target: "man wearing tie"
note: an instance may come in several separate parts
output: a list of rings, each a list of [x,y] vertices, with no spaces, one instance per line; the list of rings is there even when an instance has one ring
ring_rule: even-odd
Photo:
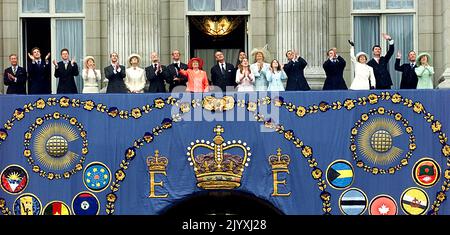
[[[390,73],[388,69],[389,62],[394,53],[395,48],[394,41],[391,36],[387,34],[383,34],[384,39],[388,41],[389,46],[389,50],[385,56],[381,56],[382,50],[380,45],[375,45],[373,48],[373,54],[374,58],[370,60],[367,64],[373,68],[376,80],[376,89],[381,90],[391,89],[392,85],[393,85]]]
[[[24,68],[19,66],[18,63],[17,55],[12,53],[9,57],[9,59],[11,66],[4,71],[4,83],[7,87],[8,85],[7,94],[26,94],[26,86],[27,74]]]
[[[146,77],[150,84],[149,87],[148,92],[151,93],[165,93],[166,91],[165,83],[166,75],[166,67],[161,65],[158,54],[156,52],[152,52],[154,53],[151,53],[151,57],[152,65],[151,65],[145,69],[146,71]]]
[[[231,87],[231,89],[233,89],[237,86],[236,81],[236,71],[233,65],[225,62],[223,52],[219,51],[218,50],[215,54],[215,58],[217,63],[211,69],[211,79],[212,83],[215,87],[219,87],[221,90],[219,91],[225,92],[227,91],[227,87]]]
[[[58,63],[54,59],[53,63],[55,67],[55,72],[54,76],[59,79],[57,91],[57,94],[77,94],[78,92],[74,77],[79,75],[79,71],[78,66],[75,59],[69,60],[69,50],[65,48],[61,50],[61,57],[63,60]]]
[[[402,56],[400,52],[398,52],[396,61],[395,66],[395,70],[401,72],[402,72],[402,76],[401,85],[400,89],[417,89],[418,79],[415,69],[417,68],[416,63],[416,58],[417,56],[415,51],[410,51],[408,55],[408,57],[409,63],[406,63],[400,66],[400,64]]]
[[[180,74],[179,71],[182,70],[186,70],[188,69],[188,65],[183,63],[179,60],[181,55],[179,50],[174,50],[172,53],[172,62],[171,64],[167,66],[167,73],[166,82],[170,85],[169,87],[169,91],[172,92],[176,87],[180,86],[181,87],[176,89],[176,92],[185,92],[186,89],[187,77]]]
[[[286,56],[289,62],[284,66],[284,71],[285,71],[288,78],[287,82],[286,91],[309,91],[310,87],[304,75],[304,69],[306,68],[307,64],[307,63],[303,58],[299,56],[297,52],[290,50],[286,53]]]
[[[346,65],[346,60],[337,54],[337,48],[333,48],[328,51],[327,56],[328,54],[328,59],[323,63],[323,68],[326,74],[326,79],[324,85],[323,90],[348,90],[343,76]]]
[[[29,94],[51,94],[50,73],[51,67],[49,62],[50,54],[49,52],[47,55],[44,62],[41,58],[41,53],[39,48],[36,47],[31,50],[32,54],[28,53],[28,55],[32,62],[28,64],[27,70],[29,75]]]
[[[111,64],[110,66],[104,68],[105,78],[108,79],[108,84],[106,93],[128,93],[128,89],[127,89],[125,84],[124,79],[126,76],[126,68],[123,66],[119,64],[119,55],[115,52],[114,52],[110,54]]]

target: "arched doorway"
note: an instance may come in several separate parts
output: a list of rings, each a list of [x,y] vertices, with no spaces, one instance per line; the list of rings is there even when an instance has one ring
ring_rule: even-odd
[[[168,215],[173,215],[180,216],[187,215],[191,216],[210,215],[257,215],[261,216],[280,215],[284,214],[280,210],[267,201],[250,194],[236,191],[207,191],[203,192],[197,193],[164,210],[161,214]]]

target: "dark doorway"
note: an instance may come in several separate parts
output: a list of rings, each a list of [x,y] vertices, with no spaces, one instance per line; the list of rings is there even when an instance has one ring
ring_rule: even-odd
[[[40,48],[41,54],[43,60],[50,51],[51,53],[51,24],[50,18],[23,18],[22,21],[22,38],[23,44],[22,61],[25,68],[30,61],[28,55],[31,51],[32,48],[36,47]],[[51,91],[51,83],[49,83],[48,92],[50,95]]]
[[[280,215],[284,214],[280,210],[267,201],[246,193],[234,191],[210,191],[198,193],[192,196],[187,199],[182,201],[171,207],[166,209],[163,213],[165,215],[188,216],[213,215],[242,215],[246,216],[255,215],[261,216]]]

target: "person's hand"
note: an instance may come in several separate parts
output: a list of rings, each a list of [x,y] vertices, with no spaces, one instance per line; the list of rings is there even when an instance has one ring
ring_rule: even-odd
[[[50,58],[51,54],[50,51],[45,58],[45,60],[48,60]]]
[[[392,37],[389,35],[385,33],[383,33],[383,38],[386,40],[390,40],[388,41],[392,40]]]
[[[12,74],[8,73],[8,78],[10,81],[14,81],[15,79],[15,78]]]
[[[402,55],[400,51],[398,51],[397,55],[397,59],[401,59],[402,57]]]
[[[32,54],[28,53],[28,56],[33,62],[35,59]]]
[[[349,40],[348,39],[349,44],[353,47],[355,46],[355,43],[353,41]]]
[[[58,65],[58,64],[55,58],[53,61],[54,66],[57,67]]]
[[[180,81],[180,78],[176,77],[175,76],[173,80],[176,81]]]
[[[281,70],[285,69],[284,68],[284,64],[280,64]]]
[[[76,64],[76,58],[72,58],[71,63],[72,65]]]

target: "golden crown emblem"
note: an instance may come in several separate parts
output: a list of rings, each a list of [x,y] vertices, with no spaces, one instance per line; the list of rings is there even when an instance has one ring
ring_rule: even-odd
[[[169,161],[166,157],[162,156],[159,156],[159,152],[160,151],[156,150],[154,156],[151,156],[147,157],[147,161],[148,170],[151,171],[165,171]]]
[[[194,171],[197,179],[197,186],[201,188],[209,190],[220,189],[225,189],[229,190],[237,188],[240,186],[243,172],[245,167],[247,167],[251,157],[250,149],[245,142],[235,140],[226,142],[222,136],[224,128],[219,125],[214,128],[215,136],[212,143],[209,141],[201,140],[197,140],[188,147],[188,161],[190,161],[190,165],[194,167]],[[226,151],[238,151],[236,150],[242,151],[243,155],[242,156],[225,152]],[[197,150],[200,154],[196,155]]]
[[[269,163],[272,167],[273,170],[282,169],[288,169],[288,167],[290,163],[290,156],[286,154],[282,154],[282,149],[280,148],[278,148],[277,153],[276,155],[270,155],[268,159]]]

